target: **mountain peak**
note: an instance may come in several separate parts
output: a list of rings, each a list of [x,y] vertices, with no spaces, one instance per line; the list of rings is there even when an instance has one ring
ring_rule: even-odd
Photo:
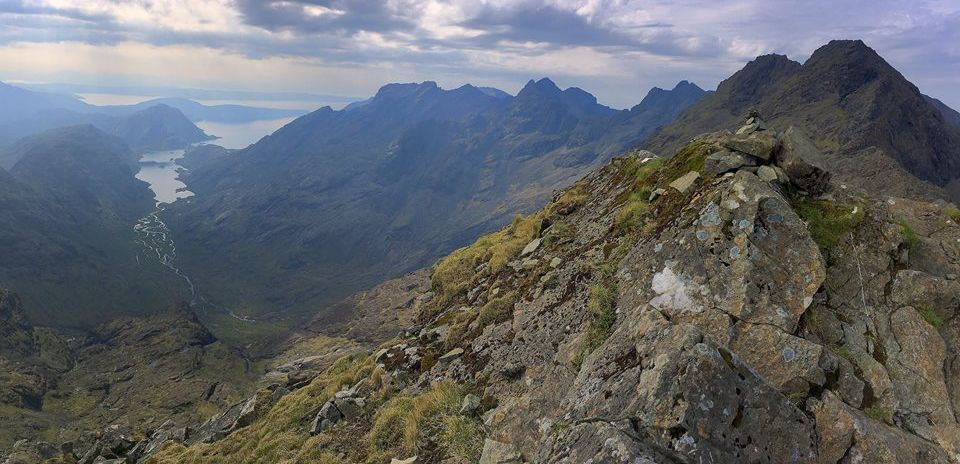
[[[531,79],[518,94],[518,96],[522,94],[536,93],[543,94],[551,94],[560,93],[561,89],[550,79],[544,76],[543,78],[536,80]]]
[[[420,83],[390,83],[381,87],[373,98],[373,100],[398,99],[405,98],[441,89],[435,81],[425,81]]]
[[[685,80],[678,82],[671,90],[666,90],[659,87],[654,87],[650,89],[642,101],[629,110],[635,112],[641,112],[653,109],[657,111],[662,111],[668,108],[677,108],[678,113],[680,107],[686,107],[704,96],[707,93],[697,85]]]

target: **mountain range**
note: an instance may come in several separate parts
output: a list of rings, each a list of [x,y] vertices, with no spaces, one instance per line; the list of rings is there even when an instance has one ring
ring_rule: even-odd
[[[831,42],[815,51],[805,63],[801,64],[781,55],[760,56],[719,85],[716,92],[689,108],[673,123],[663,128],[645,144],[654,151],[668,152],[698,134],[731,127],[750,110],[757,110],[772,125],[794,124],[817,136],[815,142],[824,152],[823,166],[848,183],[886,194],[960,199],[960,127],[957,123],[958,113],[935,99],[926,96],[873,50],[858,40],[840,40]]]
[[[561,89],[548,79],[530,80],[516,96],[471,85],[445,90],[433,82],[385,85],[371,98],[336,111],[328,107],[306,114],[242,151],[204,145],[188,150],[183,178],[194,195],[158,210],[177,249],[173,268],[160,267],[134,226],[155,208],[150,190],[138,180],[136,143],[200,135],[179,109],[152,105],[103,126],[84,124],[48,130],[10,144],[11,168],[0,172],[0,288],[0,331],[0,446],[7,463],[146,462],[150,463],[399,462],[411,463],[488,462],[797,462],[956,463],[960,454],[960,305],[960,209],[949,202],[958,182],[958,113],[920,91],[861,41],[833,41],[801,64],[779,55],[760,56],[709,93],[684,80],[670,90],[654,88],[631,110],[613,110],[580,88]]]
[[[643,140],[650,132],[708,93],[685,80],[671,90],[654,89],[639,105],[621,112],[602,105],[590,93],[578,88],[560,89],[547,78],[528,82],[515,97],[468,85],[447,91],[432,82],[386,85],[365,103],[337,111],[325,107],[298,119],[246,149],[191,170],[184,179],[196,196],[168,207],[163,216],[177,238],[182,266],[216,302],[247,315],[306,313],[380,281],[429,264],[444,253],[464,245],[478,235],[509,222],[514,215],[535,210],[557,190]]]

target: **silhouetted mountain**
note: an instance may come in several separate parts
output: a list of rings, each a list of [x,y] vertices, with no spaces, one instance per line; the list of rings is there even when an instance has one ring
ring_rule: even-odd
[[[719,85],[717,92],[687,109],[680,117],[649,140],[648,145],[655,150],[668,151],[694,135],[715,130],[734,128],[748,110],[756,109],[774,126],[797,125],[818,136],[815,143],[824,150],[827,167],[847,182],[897,195],[946,196],[942,188],[950,189],[960,175],[960,127],[948,122],[953,114],[938,107],[862,41],[833,41],[819,49],[802,65],[777,54],[759,57]],[[887,164],[886,157],[897,162]]]
[[[295,120],[258,143],[227,158],[200,165],[186,177],[194,198],[168,209],[167,221],[176,235],[183,266],[213,298],[244,313],[315,309],[380,281],[426,265],[441,255],[504,223],[517,213],[531,211],[546,202],[552,192],[641,141],[651,131],[670,120],[704,91],[683,83],[674,91],[659,91],[656,97],[632,111],[617,111],[599,104],[593,96],[577,87],[562,90],[547,78],[529,83],[514,97],[468,85],[447,91],[432,82],[386,85],[367,101],[338,112],[326,107]]]
[[[103,111],[117,115],[125,115],[157,105],[166,105],[178,109],[193,122],[206,121],[229,123],[239,123],[259,120],[276,119],[300,116],[308,112],[307,110],[293,109],[284,109],[253,107],[233,104],[206,105],[184,98],[158,98],[132,105],[98,107]]]
[[[63,109],[82,112],[90,110],[91,106],[72,96],[40,92],[36,92],[13,86],[0,82],[0,120],[0,124],[32,117],[42,111],[54,109]]]
[[[134,228],[137,219],[154,209],[153,195],[145,183],[135,179],[136,157],[122,140],[108,135],[90,125],[55,129],[20,141],[13,150],[20,159],[10,172],[0,171],[0,250],[4,265],[0,267],[0,286],[15,289],[33,311],[28,315],[34,322],[60,326],[93,326],[119,314],[143,313],[158,309],[185,295],[181,282],[158,267],[141,266],[136,259],[140,250]]]
[[[181,148],[196,142],[214,139],[197,127],[178,110],[170,106],[158,104],[136,112],[117,121],[107,132],[123,139],[138,150],[161,150]]]
[[[119,137],[129,144],[132,149],[138,152],[181,148],[194,143],[214,139],[192,123],[177,109],[164,105],[155,105],[122,117],[113,116],[97,113],[80,113],[64,109],[50,109],[41,111],[31,118],[10,122],[0,126],[0,167],[10,168],[19,158],[19,154],[9,148],[18,139],[55,128],[79,125],[92,125],[109,134]]]

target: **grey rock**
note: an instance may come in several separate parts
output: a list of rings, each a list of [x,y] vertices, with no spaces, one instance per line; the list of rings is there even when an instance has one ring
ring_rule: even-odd
[[[511,444],[489,439],[485,439],[483,448],[479,464],[519,464],[523,463],[522,456],[515,446]]]
[[[757,176],[762,180],[766,182],[771,182],[778,181],[779,178],[775,170],[771,166],[766,165],[758,167]]]
[[[815,196],[822,195],[830,190],[830,173],[812,164],[824,158],[810,139],[798,128],[791,126],[780,136],[781,146],[775,157],[775,164],[780,167],[795,186]]]
[[[536,238],[527,244],[522,250],[520,256],[522,257],[530,254],[536,251],[540,246],[542,242],[542,238]]]
[[[738,135],[734,135],[724,139],[720,143],[726,148],[741,153],[752,156],[761,160],[770,160],[778,148],[780,143],[776,136],[767,131],[763,132],[754,132],[748,136]]]
[[[682,193],[686,192],[701,175],[695,171],[691,171],[676,179],[669,184],[670,187]]]
[[[475,413],[479,407],[481,400],[478,396],[472,394],[468,394],[464,397],[459,413],[463,415],[471,415]]]
[[[709,154],[705,161],[705,171],[717,175],[721,175],[728,172],[734,171],[747,166],[757,166],[757,160],[751,156],[740,153],[724,150]]]

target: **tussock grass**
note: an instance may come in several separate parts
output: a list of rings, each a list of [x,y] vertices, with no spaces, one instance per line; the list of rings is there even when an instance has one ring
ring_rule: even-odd
[[[455,251],[439,262],[431,278],[432,286],[439,296],[439,303],[444,304],[468,288],[477,274],[477,268],[483,264],[487,264],[487,272],[496,273],[518,254],[531,241],[539,236],[541,229],[543,212],[539,212],[527,217],[517,216],[511,225],[501,231],[483,236],[473,244]]]
[[[389,462],[390,458],[402,458],[431,452],[455,462],[476,462],[482,449],[483,435],[478,419],[460,416],[458,412],[465,393],[460,386],[452,382],[445,381],[434,384],[428,391],[413,397],[396,397],[382,406],[375,417],[373,425],[365,440],[369,448],[369,462]]]
[[[587,308],[590,318],[590,322],[583,343],[582,351],[577,360],[577,364],[581,364],[583,359],[602,344],[613,332],[613,328],[617,320],[616,307],[618,292],[615,285],[598,285],[592,286]]]

